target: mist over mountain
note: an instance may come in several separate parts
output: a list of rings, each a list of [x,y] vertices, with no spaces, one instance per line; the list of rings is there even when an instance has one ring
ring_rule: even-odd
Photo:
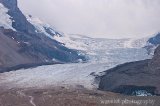
[[[89,36],[99,38],[97,37],[114,38],[126,38],[145,37],[153,34],[160,31],[160,24],[159,17],[160,9],[159,4],[160,6],[160,1],[158,0],[75,0],[44,0],[19,0],[19,5],[23,12],[32,14],[33,16],[37,16],[43,20],[51,24],[60,30],[66,33],[75,34],[80,34],[87,35]],[[39,2],[39,5],[37,5],[37,2]]]

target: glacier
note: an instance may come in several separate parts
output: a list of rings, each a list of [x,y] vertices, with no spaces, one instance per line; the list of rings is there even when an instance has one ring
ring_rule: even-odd
[[[56,30],[53,26],[49,25],[37,18],[33,17],[30,15],[26,15],[26,20],[30,23],[35,27],[36,33],[42,33],[49,38],[59,42],[63,46],[70,49],[77,50],[80,55],[85,55],[89,61],[85,62],[79,60],[79,63],[73,63],[50,65],[41,66],[33,68],[16,70],[14,71],[2,73],[0,75],[0,87],[13,88],[19,88],[42,87],[61,86],[75,86],[73,87],[79,86],[90,89],[98,89],[98,83],[95,79],[97,75],[102,75],[104,71],[117,65],[122,64],[127,62],[143,60],[152,58],[152,53],[148,54],[148,50],[144,47],[147,46],[149,37],[132,39],[128,38],[124,39],[114,39],[98,38],[94,38],[88,37],[84,35],[72,34],[66,34]],[[5,29],[10,29],[15,30],[12,25],[11,17],[7,14],[8,10],[0,2],[0,11],[1,9],[0,16],[1,14],[0,21],[0,26],[7,28]]]
[[[0,85],[1,86],[8,88],[30,88],[35,87],[40,88],[56,86],[73,86],[75,87],[80,85],[81,86],[88,89],[97,89],[98,87],[98,82],[96,82],[95,77],[98,75],[102,75],[104,71],[117,65],[122,64],[128,62],[149,59],[153,56],[152,55],[147,53],[147,50],[143,47],[148,44],[147,43],[148,38],[134,39],[112,39],[92,38],[88,37],[79,35],[65,35],[60,37],[56,36],[52,37],[62,43],[64,45],[71,48],[72,49],[77,49],[82,52],[79,53],[85,54],[88,58],[89,61],[85,63],[80,63],[60,64],[54,65],[40,66],[35,68],[25,69],[18,70],[10,72],[2,73],[0,75],[1,80]]]

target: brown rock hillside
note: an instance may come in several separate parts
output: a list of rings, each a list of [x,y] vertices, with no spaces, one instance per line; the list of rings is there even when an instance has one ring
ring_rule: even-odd
[[[160,95],[160,46],[158,46],[158,47],[155,51],[155,55],[154,53],[153,59],[134,62],[123,64],[109,70],[107,70],[105,75],[100,78],[101,79],[100,82],[99,89],[109,91],[126,94],[129,95],[135,94],[136,91],[146,91],[149,93],[157,95]]]

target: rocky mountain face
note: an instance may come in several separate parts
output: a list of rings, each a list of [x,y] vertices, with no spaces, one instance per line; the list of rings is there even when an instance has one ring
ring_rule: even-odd
[[[75,50],[67,48],[61,43],[47,36],[46,35],[46,34],[41,32],[37,32],[37,30],[35,26],[29,22],[19,9],[17,6],[17,0],[0,0],[0,4],[2,4],[8,11],[5,15],[9,15],[12,23],[12,27],[16,30],[6,28],[1,25],[0,26],[0,72],[6,71],[8,70],[9,71],[11,67],[14,69],[13,67],[17,68],[21,66],[22,67],[27,64],[38,64],[36,65],[43,64],[48,64],[55,63],[55,61],[62,62],[77,62],[80,60],[86,60],[84,56],[80,55],[78,50]],[[60,35],[56,30],[53,34],[53,30],[50,28],[45,27],[46,32],[51,36],[53,36],[59,34],[58,36]]]
[[[148,42],[154,45],[156,45],[160,44],[160,33],[157,33],[159,34],[155,34],[157,35],[153,37],[148,40]]]
[[[151,71],[150,72],[157,75],[160,75],[160,47],[159,45],[155,51],[154,57],[153,58],[149,63],[149,67]]]
[[[129,95],[139,95],[137,94],[146,95],[160,95],[160,56],[160,47],[159,45],[155,51],[153,58],[151,59],[140,61],[123,64],[109,70],[105,71],[107,73],[101,77],[100,80],[99,89],[103,90],[110,91],[118,93],[121,93]]]

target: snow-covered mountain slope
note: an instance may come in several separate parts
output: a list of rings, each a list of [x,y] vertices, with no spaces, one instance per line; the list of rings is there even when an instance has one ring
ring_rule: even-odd
[[[0,27],[5,27],[3,28],[15,30],[12,26],[12,20],[10,19],[11,17],[7,14],[8,10],[7,8],[3,6],[4,5],[0,3]]]
[[[8,14],[10,16],[10,20],[12,20],[12,27],[17,31],[26,33],[35,34],[35,28],[32,24],[27,21],[25,16],[24,15],[18,7],[17,4],[18,4],[17,0],[0,0],[0,2],[4,7],[8,9],[7,15]]]
[[[58,31],[52,26],[48,24],[47,24],[39,19],[39,18],[34,17],[30,15],[26,15],[27,20],[36,28],[36,32],[38,33],[42,33],[49,37],[49,38],[53,39],[54,36],[60,37],[64,35],[61,33],[59,32],[61,31]]]

